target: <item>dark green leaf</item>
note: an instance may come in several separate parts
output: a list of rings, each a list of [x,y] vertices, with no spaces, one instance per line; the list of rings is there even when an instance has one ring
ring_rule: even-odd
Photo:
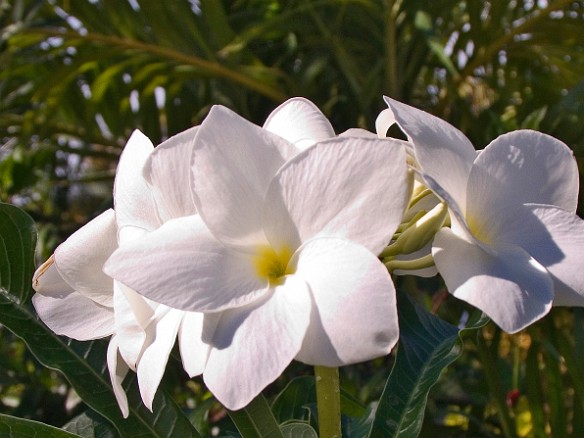
[[[0,203],[0,286],[10,293],[10,298],[16,302],[23,303],[27,301],[31,293],[32,275],[34,268],[33,257],[36,240],[36,233],[34,222],[30,216],[13,205]]]
[[[9,415],[0,414],[0,437],[5,438],[74,438],[80,436],[55,427],[47,425],[43,423],[35,421],[8,416]]]
[[[428,393],[439,377],[444,368],[455,360],[461,354],[462,342],[459,336],[460,331],[454,326],[429,313],[413,302],[405,292],[398,292],[398,313],[400,329],[400,339],[395,364],[383,392],[368,436],[372,438],[377,437],[417,437],[422,425]],[[488,319],[481,317],[470,322],[466,329],[475,329],[487,323]]]
[[[233,411],[228,411],[231,419],[237,428],[243,438],[261,438],[265,437],[274,438],[282,438],[282,433],[266,399],[260,394],[241,410]]]
[[[113,426],[108,421],[92,410],[88,410],[69,421],[63,428],[65,430],[76,434],[84,438],[118,438],[119,435]]]

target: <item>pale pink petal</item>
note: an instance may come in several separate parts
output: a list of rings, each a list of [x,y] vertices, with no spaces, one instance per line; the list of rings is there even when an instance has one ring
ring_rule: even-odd
[[[479,246],[458,237],[450,229],[444,228],[436,234],[434,241],[433,256],[437,267],[443,278],[449,291],[456,297],[465,301],[482,310],[500,327],[507,332],[514,333],[536,321],[549,312],[553,298],[553,282],[551,276],[544,267],[518,246],[511,245],[496,248],[496,255],[487,252]]]
[[[62,278],[75,290],[102,305],[111,307],[113,302],[113,280],[102,272],[103,265],[107,259],[117,247],[115,215],[114,211],[110,209],[100,215],[88,223],[73,234],[55,250],[54,257],[55,264]]]
[[[508,224],[500,238],[521,247],[548,270],[553,275],[555,292],[554,305],[584,306],[584,221],[569,211],[554,206],[529,204],[517,210],[513,217],[508,217]]]
[[[142,174],[144,165],[154,148],[150,140],[139,131],[135,130],[124,148],[117,168],[114,186],[114,205],[119,230],[128,225],[148,230],[152,230],[157,227],[160,222],[157,216],[155,201],[149,186]]]
[[[118,348],[117,337],[114,335],[111,339],[108,345],[107,356],[107,360],[110,377],[114,393],[115,396],[123,416],[126,419],[129,415],[129,410],[127,397],[122,386],[123,381],[129,370],[129,368],[118,353]]]
[[[264,229],[269,240],[275,248],[284,245],[295,248],[315,236],[327,236],[344,237],[362,244],[377,254],[387,245],[400,222],[409,201],[412,180],[407,170],[405,153],[402,147],[391,144],[389,140],[358,138],[337,138],[320,143],[289,160],[277,174],[267,192],[264,207]]]
[[[499,136],[478,155],[469,176],[467,199],[469,212],[480,212],[493,208],[503,219],[512,214],[514,208],[525,203],[532,203],[554,205],[572,212],[576,211],[579,181],[578,170],[572,151],[562,142],[546,134],[528,130],[520,130]]]
[[[197,209],[212,232],[223,243],[234,246],[248,246],[266,241],[261,227],[261,210],[264,194],[273,176],[286,159],[294,155],[297,150],[293,145],[280,137],[247,121],[225,107],[214,106],[199,129],[196,137],[192,166],[192,181],[191,186],[195,193],[194,199]]]
[[[329,121],[314,103],[304,98],[296,97],[288,100],[282,104],[271,113],[264,124],[263,128],[282,137],[302,150],[318,142],[335,136],[334,130]]]
[[[190,377],[194,377],[203,373],[211,347],[203,340],[205,331],[208,330],[205,322],[206,314],[195,312],[183,312],[182,322],[179,328],[178,338],[181,357],[184,369]]]
[[[399,337],[395,289],[387,269],[372,253],[362,246],[347,240],[335,238],[316,238],[306,243],[295,255],[290,264],[296,264],[295,276],[303,279],[309,286],[314,303],[310,324],[303,345],[296,359],[309,364],[336,367],[364,361],[389,354]]]
[[[423,111],[396,101],[385,96],[384,98],[398,124],[413,145],[416,159],[424,176],[429,176],[448,192],[456,201],[462,210],[465,211],[466,183],[471,167],[476,155],[474,147],[463,133],[448,123]]]
[[[155,337],[153,341],[145,350],[138,363],[137,370],[138,384],[142,400],[147,408],[152,412],[152,404],[157,390],[164,374],[170,353],[174,345],[182,317],[183,312],[179,310],[159,307],[154,324],[155,326]]]
[[[33,296],[32,301],[37,313],[43,322],[54,332],[59,335],[64,335],[74,339],[82,341],[101,338],[111,335],[115,330],[113,308],[105,307],[76,292],[73,292],[61,298],[57,298],[42,295],[38,293]]]
[[[302,344],[309,321],[311,309],[311,300],[308,288],[305,282],[295,276],[287,276],[282,284],[252,304],[223,312],[213,338],[214,347],[210,354],[204,374],[205,384],[218,400],[229,409],[234,410],[243,408],[268,385],[278,378],[297,354]]]
[[[156,302],[182,310],[197,311],[217,311],[246,304],[264,294],[268,283],[267,279],[261,279],[257,274],[252,255],[241,253],[224,246],[214,238],[206,228],[199,215],[169,220],[158,229],[138,240],[127,243],[114,252],[104,267],[105,271],[114,278],[144,296]]]
[[[197,126],[173,136],[156,147],[147,160],[144,166],[144,177],[150,185],[162,223],[169,219],[196,214],[196,209],[192,197],[192,192],[190,188],[191,176],[190,165],[195,136],[198,130]]]

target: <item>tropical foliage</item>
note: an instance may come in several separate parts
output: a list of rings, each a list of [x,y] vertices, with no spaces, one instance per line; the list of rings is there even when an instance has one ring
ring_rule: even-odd
[[[164,391],[154,400],[155,417],[139,402],[135,381],[127,380],[131,409],[130,419],[122,421],[109,384],[103,342],[80,343],[56,336],[37,319],[30,303],[33,252],[36,238],[36,262],[46,259],[60,241],[111,205],[113,175],[123,146],[134,129],[141,129],[155,144],[202,121],[213,104],[222,104],[260,125],[278,104],[293,96],[306,96],[323,110],[338,133],[356,125],[373,131],[375,119],[384,106],[383,94],[434,113],[461,129],[480,148],[500,134],[519,128],[535,128],[567,142],[582,167],[584,153],[584,1],[567,0],[464,1],[460,0],[317,0],[159,1],[149,0],[0,0],[0,201],[20,207],[28,213],[2,203],[0,211],[0,413],[0,433],[24,433],[31,429],[45,436],[70,436],[65,432],[22,419],[38,420],[83,436],[164,436],[173,429],[179,437],[236,432],[255,437],[279,427],[287,437],[315,422],[312,381],[302,376],[311,371],[296,362],[266,393],[271,406],[261,399],[231,417],[214,401],[199,380],[187,380],[175,355],[163,381]],[[542,321],[514,336],[507,335],[491,324],[485,326],[476,314],[468,325],[476,330],[458,332],[457,327],[470,308],[448,295],[439,279],[415,280],[407,276],[399,281],[415,294],[398,296],[402,318],[418,322],[412,326],[403,323],[397,356],[342,369],[344,428],[357,436],[406,436],[442,433],[446,436],[578,436],[584,427],[584,311],[556,309]],[[379,417],[370,402],[382,397],[381,407],[390,417]],[[263,424],[252,424],[250,411],[263,413]],[[392,365],[394,377],[384,390],[383,385]],[[5,250],[16,245],[22,248],[21,255]]]

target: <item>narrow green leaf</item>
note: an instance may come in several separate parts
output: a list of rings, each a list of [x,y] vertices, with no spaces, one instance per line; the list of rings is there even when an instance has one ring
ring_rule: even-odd
[[[283,436],[278,424],[265,398],[260,394],[241,410],[233,411],[228,411],[230,418],[236,426],[243,438],[282,438]]]
[[[36,437],[51,438],[73,438],[80,436],[52,426],[36,421],[19,418],[6,415],[0,413],[0,436],[7,438],[32,438]]]
[[[437,381],[442,371],[460,355],[462,346],[459,329],[424,310],[412,301],[406,293],[398,291],[398,313],[400,329],[400,339],[395,364],[384,389],[368,436],[372,438],[377,437],[417,437],[422,425],[428,392]],[[480,327],[489,320],[484,317],[474,318],[465,329],[474,329]]]
[[[36,233],[34,222],[30,216],[23,211],[13,205],[0,203],[0,286],[10,291],[13,300],[19,303],[23,303],[27,301],[32,291],[31,280],[34,267],[32,254],[33,255],[36,242]]]

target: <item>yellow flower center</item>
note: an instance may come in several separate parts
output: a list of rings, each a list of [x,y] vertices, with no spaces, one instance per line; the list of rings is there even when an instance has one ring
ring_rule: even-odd
[[[287,246],[283,246],[276,251],[271,246],[262,246],[257,249],[257,251],[253,259],[253,263],[256,270],[256,274],[261,278],[267,278],[271,284],[277,284],[281,282],[281,278],[292,273],[290,270],[288,265],[293,253],[292,249]]]

